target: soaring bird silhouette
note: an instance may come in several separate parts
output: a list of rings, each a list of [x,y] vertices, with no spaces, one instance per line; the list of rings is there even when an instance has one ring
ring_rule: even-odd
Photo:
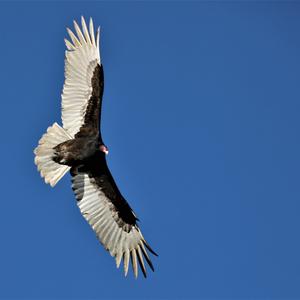
[[[115,259],[118,268],[123,258],[125,276],[127,275],[130,259],[132,264],[134,275],[138,277],[138,264],[146,278],[145,260],[154,272],[154,269],[147,251],[157,255],[150,247],[142,235],[137,223],[138,219],[129,205],[120,192],[107,166],[106,157],[109,151],[102,138],[100,128],[101,108],[104,84],[103,69],[100,57],[99,42],[100,33],[98,28],[95,39],[93,22],[90,17],[89,30],[83,17],[81,17],[82,30],[74,20],[74,25],[77,36],[67,28],[71,41],[64,39],[67,49],[65,55],[65,79],[62,96],[62,127],[55,122],[40,139],[38,146],[34,151],[35,155],[35,162],[42,177],[53,187],[69,170],[72,177],[72,187],[81,213],[93,229],[99,240]]]

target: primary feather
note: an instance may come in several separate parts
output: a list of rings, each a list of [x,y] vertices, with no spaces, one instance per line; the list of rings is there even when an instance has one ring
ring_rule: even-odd
[[[94,34],[92,19],[90,19],[90,33],[87,29],[84,17],[81,18],[84,35],[75,20],[74,23],[75,29],[78,37],[67,27],[67,31],[70,37],[71,41],[65,39],[66,46],[67,48],[65,56],[65,81],[62,96],[62,118],[63,126],[73,138],[83,124],[87,105],[93,91],[92,80],[93,74],[96,66],[101,65],[99,45],[96,44]],[[99,37],[99,29],[97,32],[97,40]]]

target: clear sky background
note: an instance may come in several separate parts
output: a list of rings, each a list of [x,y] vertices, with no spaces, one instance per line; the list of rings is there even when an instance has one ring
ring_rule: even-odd
[[[0,2],[0,21],[1,139],[0,298],[139,299],[247,299],[300,299],[300,160],[299,121],[300,105],[300,2],[167,2],[32,2]],[[60,122],[60,97],[63,81],[65,27],[81,16],[93,16],[95,25],[102,25],[101,52],[105,73],[105,85],[103,115],[103,137],[110,150],[108,163],[120,189],[141,220],[140,226],[148,242],[160,255],[152,260],[156,269],[146,280],[140,277],[135,281],[131,269],[128,278],[124,278],[122,270],[117,270],[114,261],[102,247],[78,210],[68,175],[53,189],[42,181],[33,162],[33,150],[46,128],[56,121]]]

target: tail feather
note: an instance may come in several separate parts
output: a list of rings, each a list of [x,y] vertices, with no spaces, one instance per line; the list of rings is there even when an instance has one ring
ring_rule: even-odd
[[[73,138],[65,130],[56,123],[55,123],[50,127],[48,128],[46,133],[42,137],[39,142],[38,147],[34,150],[35,158],[35,163],[41,175],[45,180],[45,182],[50,184],[53,188],[61,178],[70,170],[69,166],[62,165],[57,163],[53,161],[54,147],[63,142]]]

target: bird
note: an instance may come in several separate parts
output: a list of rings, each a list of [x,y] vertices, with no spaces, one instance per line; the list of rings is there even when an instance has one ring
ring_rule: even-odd
[[[99,43],[100,37],[100,26],[95,34],[92,17],[86,24],[84,17],[81,17],[81,28],[74,19],[74,32],[67,27],[69,39],[65,39],[66,50],[65,55],[65,79],[61,99],[61,110],[62,126],[55,122],[40,139],[34,151],[35,156],[34,161],[41,176],[53,188],[66,173],[70,171],[72,186],[78,206],[82,215],[92,228],[100,242],[115,260],[118,269],[123,259],[125,277],[127,276],[130,263],[136,279],[138,276],[139,267],[146,278],[147,277],[145,260],[152,271],[155,271],[149,254],[157,255],[144,238],[138,225],[139,220],[134,212],[120,192],[107,164],[106,157],[108,153],[108,148],[104,142],[101,133],[101,110],[104,87],[104,74],[101,60]]]

